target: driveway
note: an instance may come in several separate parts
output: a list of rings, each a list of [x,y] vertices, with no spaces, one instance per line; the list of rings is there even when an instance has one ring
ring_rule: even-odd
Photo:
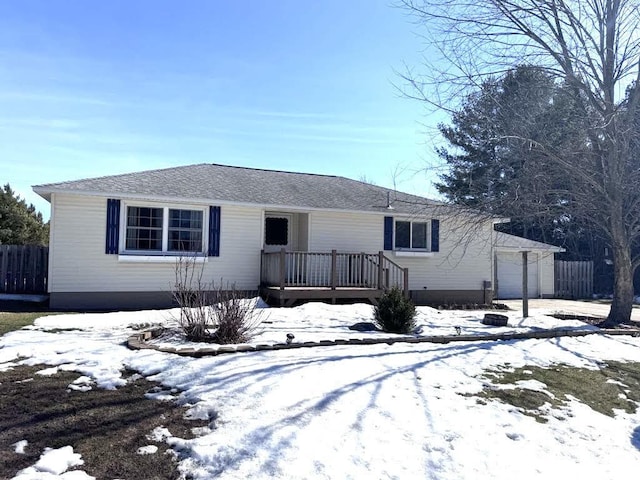
[[[583,300],[543,299],[529,299],[529,310],[530,314],[551,314],[556,313],[573,314],[598,317],[607,317],[610,307],[610,302],[605,300]],[[498,300],[498,302],[506,305],[513,310],[522,310],[522,300]],[[640,305],[634,305],[631,320],[640,321]]]

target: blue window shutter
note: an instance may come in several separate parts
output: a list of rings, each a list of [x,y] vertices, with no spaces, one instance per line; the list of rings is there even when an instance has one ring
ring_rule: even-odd
[[[220,256],[220,225],[221,227],[220,218],[220,210],[221,210],[219,206],[210,206],[209,211],[209,232],[208,255],[218,257],[216,256]]]
[[[119,231],[120,209],[120,200],[116,199],[107,199],[106,237],[105,252],[107,254],[117,254],[119,247]]]
[[[431,219],[431,252],[439,252],[439,225],[440,223],[438,219]]]
[[[385,216],[384,219],[384,250],[393,250],[393,217]]]

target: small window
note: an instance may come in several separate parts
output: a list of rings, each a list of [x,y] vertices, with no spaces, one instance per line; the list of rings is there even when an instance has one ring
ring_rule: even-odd
[[[162,251],[163,218],[163,208],[134,207],[128,207],[127,212],[126,243],[126,250],[133,250]]]
[[[265,219],[265,245],[280,245],[284,246],[288,245],[288,219],[280,217],[269,217]]]
[[[417,249],[427,249],[427,223],[418,223],[416,222],[412,224],[412,248]]]
[[[411,248],[411,242],[410,244],[411,236],[411,222],[402,222],[398,221],[396,224],[396,243],[395,241],[396,248]]]
[[[423,222],[397,221],[395,223],[395,249],[414,249],[425,250],[428,248],[427,239],[427,223]]]
[[[203,212],[196,210],[187,210],[169,209],[168,246],[168,251],[194,252],[198,252],[202,251],[203,225]]]

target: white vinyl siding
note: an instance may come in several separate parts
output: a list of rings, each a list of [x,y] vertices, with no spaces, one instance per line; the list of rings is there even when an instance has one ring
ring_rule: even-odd
[[[471,290],[475,291],[482,290],[484,281],[489,281],[493,278],[492,243],[492,225],[488,221],[486,225],[470,228],[453,228],[449,220],[441,218],[439,236],[440,250],[427,257],[405,257],[397,256],[390,252],[385,252],[393,261],[403,267],[409,268],[409,290]]]
[[[362,252],[369,253],[375,253],[383,249],[383,217],[378,215],[334,212],[310,212],[311,232],[309,251],[329,252],[333,249],[343,252],[356,253]]]
[[[493,278],[492,239],[493,226],[490,222],[478,228],[451,228],[450,222],[443,218],[440,223],[440,250],[429,257],[399,257],[388,251],[384,252],[392,261],[403,267],[409,268],[409,289],[415,290],[448,290],[482,290],[484,281],[489,281]],[[310,215],[311,229],[310,251],[328,252],[332,249],[345,252],[357,252],[376,253],[383,249],[384,219],[383,215],[367,214],[355,214],[335,212],[312,212]],[[424,220],[410,219],[414,221],[429,221],[425,215]],[[398,215],[394,221],[403,219]]]
[[[51,239],[51,264],[49,288],[51,292],[78,292],[169,291],[175,280],[175,263],[118,262],[119,255],[105,255],[106,207],[106,198],[87,196],[56,194],[52,200],[52,223],[56,227]],[[261,209],[235,206],[221,206],[221,257],[207,257],[202,278],[207,281],[235,282],[238,288],[256,290],[259,282],[262,218]],[[203,209],[205,205],[184,205],[184,209]]]
[[[174,263],[130,262],[119,261],[120,255],[105,255],[106,198],[101,197],[55,194],[52,199],[52,232],[50,250],[50,292],[106,292],[169,291],[175,280]],[[481,290],[483,281],[492,279],[491,223],[463,238],[457,230],[452,230],[447,219],[442,219],[440,226],[440,251],[428,257],[399,257],[388,251],[384,253],[394,262],[409,269],[410,290]],[[221,211],[220,257],[207,257],[203,264],[205,281],[235,282],[239,289],[256,289],[259,283],[260,252],[263,247],[264,208],[222,205]],[[343,252],[376,253],[383,250],[384,228],[384,215],[314,211],[293,216],[300,231],[297,248],[314,252],[329,252],[333,249]],[[193,209],[206,209],[206,205],[156,203],[158,207]],[[412,221],[430,221],[426,214],[424,220],[412,218]],[[123,199],[123,206],[136,203]]]
[[[555,280],[554,267],[555,257],[554,253],[544,252],[539,253],[539,271],[540,293],[541,297],[553,297],[555,294]]]

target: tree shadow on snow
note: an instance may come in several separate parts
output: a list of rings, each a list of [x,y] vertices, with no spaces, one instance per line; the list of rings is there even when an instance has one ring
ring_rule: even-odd
[[[429,358],[416,362],[409,362],[402,366],[391,368],[365,376],[354,382],[344,384],[315,400],[307,399],[291,404],[288,408],[292,413],[281,419],[262,425],[258,428],[247,432],[234,448],[225,449],[217,452],[216,468],[208,473],[219,476],[225,470],[237,468],[242,462],[255,457],[254,445],[260,445],[261,450],[270,452],[262,462],[261,469],[263,474],[271,476],[282,475],[286,468],[283,464],[283,452],[296,444],[297,433],[344,396],[363,388],[372,387],[367,405],[354,417],[351,429],[361,431],[367,415],[374,411],[383,385],[397,375],[410,374],[418,394],[422,401],[425,414],[429,418],[428,401],[419,383],[418,371],[432,363],[441,361],[460,355],[464,355],[483,350],[490,351],[492,347],[500,344],[495,342],[475,342],[470,344],[448,345],[440,345],[429,349]],[[402,350],[372,353],[363,350],[361,354],[328,355],[320,357],[303,359],[292,362],[290,358],[283,358],[282,362],[247,371],[205,374],[204,383],[209,389],[233,386],[230,391],[246,389],[244,382],[251,378],[256,384],[266,377],[272,378],[300,369],[312,364],[334,362],[364,358],[370,359],[377,358],[382,359],[400,355],[416,355],[416,349],[413,345]],[[262,361],[266,360],[267,355],[263,355]],[[287,426],[296,426],[292,430]],[[273,359],[272,351],[269,357]]]

